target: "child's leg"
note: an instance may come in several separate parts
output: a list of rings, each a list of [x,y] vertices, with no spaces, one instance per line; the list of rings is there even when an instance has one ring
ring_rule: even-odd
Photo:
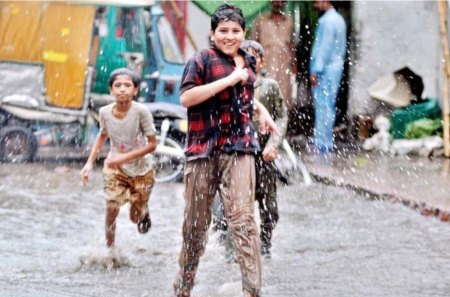
[[[141,233],[146,233],[150,229],[151,225],[150,215],[148,207],[148,203],[154,183],[155,170],[150,170],[146,175],[142,176],[138,176],[133,178],[132,186],[130,190],[130,220],[138,225],[138,231]]]
[[[106,213],[105,224],[106,241],[107,247],[111,247],[114,246],[115,237],[116,223],[116,219],[118,215],[120,210],[120,206],[117,202],[113,201],[107,201]]]
[[[106,202],[105,231],[106,235],[106,243],[108,247],[114,246],[116,225],[116,219],[119,213],[121,205],[123,205],[128,198],[129,194],[128,187],[128,177],[121,172],[117,170],[110,172],[104,169],[103,173],[104,179],[104,190]]]
[[[194,279],[201,256],[204,252],[207,241],[207,235],[211,220],[211,211],[212,201],[216,190],[217,172],[214,167],[214,160],[200,159],[186,162],[184,179],[185,187],[185,202],[184,219],[182,232],[183,240],[182,247],[179,256],[179,261],[180,269],[174,283],[174,289],[176,297],[189,297],[194,283]]]
[[[220,189],[223,199],[225,214],[228,224],[229,229],[242,275],[242,280],[244,292],[244,296],[259,296],[261,288],[261,276],[260,245],[258,235],[258,231],[254,216],[255,180],[255,167],[253,155],[231,155],[222,154],[220,162],[220,170],[223,175],[221,180],[222,186]]]

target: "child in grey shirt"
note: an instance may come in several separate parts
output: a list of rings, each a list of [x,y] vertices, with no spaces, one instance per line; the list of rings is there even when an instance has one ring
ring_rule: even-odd
[[[109,79],[110,92],[115,98],[115,102],[100,108],[100,131],[87,161],[81,172],[82,181],[87,183],[89,174],[98,155],[109,137],[110,141],[110,150],[105,160],[103,169],[105,198],[107,203],[105,226],[107,247],[113,247],[115,239],[116,219],[123,204],[130,201],[130,220],[137,224],[139,233],[147,233],[151,225],[148,203],[154,182],[155,170],[151,154],[156,148],[157,143],[152,116],[146,107],[134,101],[139,91],[140,79],[137,74],[126,68],[120,68],[112,72]]]

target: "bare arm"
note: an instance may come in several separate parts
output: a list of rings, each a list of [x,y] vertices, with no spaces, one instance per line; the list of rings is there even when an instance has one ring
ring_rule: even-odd
[[[212,97],[216,94],[222,91],[228,87],[233,86],[239,82],[245,83],[248,78],[248,70],[244,68],[236,68],[231,74],[223,78],[208,84],[197,86],[190,89],[184,92],[180,97],[180,101],[181,105],[185,107],[189,107],[197,105],[203,102]]]
[[[126,153],[120,154],[114,153],[110,153],[105,161],[105,163],[108,167],[113,168],[117,167],[123,164],[137,159],[155,150],[157,145],[156,135],[152,135],[147,137],[147,145],[143,147],[132,150]]]
[[[100,132],[97,136],[96,140],[86,163],[82,169],[80,173],[82,181],[84,183],[88,182],[89,176],[89,174],[93,167],[93,165],[98,156],[99,153],[102,149],[108,137],[106,134],[102,134]]]
[[[254,105],[259,116],[260,126],[262,134],[263,133],[268,132],[273,133],[276,135],[281,136],[281,135],[275,123],[271,117],[270,114],[264,106],[264,105],[257,100],[254,100]]]

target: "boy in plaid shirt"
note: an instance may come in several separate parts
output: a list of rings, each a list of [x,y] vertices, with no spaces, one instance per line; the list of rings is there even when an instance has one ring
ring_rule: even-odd
[[[187,63],[182,79],[180,103],[188,109],[188,120],[189,124],[185,154],[187,158],[185,169],[185,208],[183,228],[183,244],[179,258],[180,270],[175,281],[174,286],[176,296],[185,297],[190,295],[200,258],[204,251],[207,239],[207,234],[211,220],[211,205],[216,191],[220,191],[224,204],[225,213],[241,270],[244,297],[253,297],[260,296],[261,286],[261,270],[258,232],[254,217],[255,173],[254,155],[260,150],[256,133],[252,121],[254,109],[259,111],[260,129],[278,133],[276,126],[266,109],[259,103],[253,100],[255,73],[255,58],[239,48],[245,37],[245,21],[241,10],[234,5],[222,4],[211,17],[211,32],[212,46],[195,54]]]

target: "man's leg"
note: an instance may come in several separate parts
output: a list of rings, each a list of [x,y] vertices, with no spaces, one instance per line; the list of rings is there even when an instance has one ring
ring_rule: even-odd
[[[257,227],[254,216],[255,171],[254,156],[249,154],[241,155],[233,155],[221,154],[219,165],[222,173],[220,190],[223,198],[225,214],[228,224],[229,231],[235,248],[237,260],[241,269],[244,294],[252,296],[259,296],[261,288],[261,273],[260,252]]]
[[[331,152],[333,149],[333,130],[335,119],[335,96],[333,97],[331,93],[332,88],[330,79],[325,75],[320,75],[318,79],[318,85],[313,88],[313,94],[315,110],[314,140],[314,143],[321,152]]]
[[[342,70],[337,69],[319,77],[318,85],[313,88],[313,93],[315,108],[315,130],[314,135],[316,144],[325,152],[331,152],[333,149],[333,132],[336,114],[336,98],[338,94],[342,74]]]
[[[182,231],[183,241],[182,248],[179,257],[180,270],[174,284],[175,293],[177,297],[183,297],[190,296],[199,262],[200,257],[204,252],[207,241],[207,234],[211,219],[211,206],[215,191],[215,183],[216,179],[214,177],[217,172],[213,167],[214,161],[206,159],[201,159],[187,162],[185,168],[185,206],[183,227]]]

